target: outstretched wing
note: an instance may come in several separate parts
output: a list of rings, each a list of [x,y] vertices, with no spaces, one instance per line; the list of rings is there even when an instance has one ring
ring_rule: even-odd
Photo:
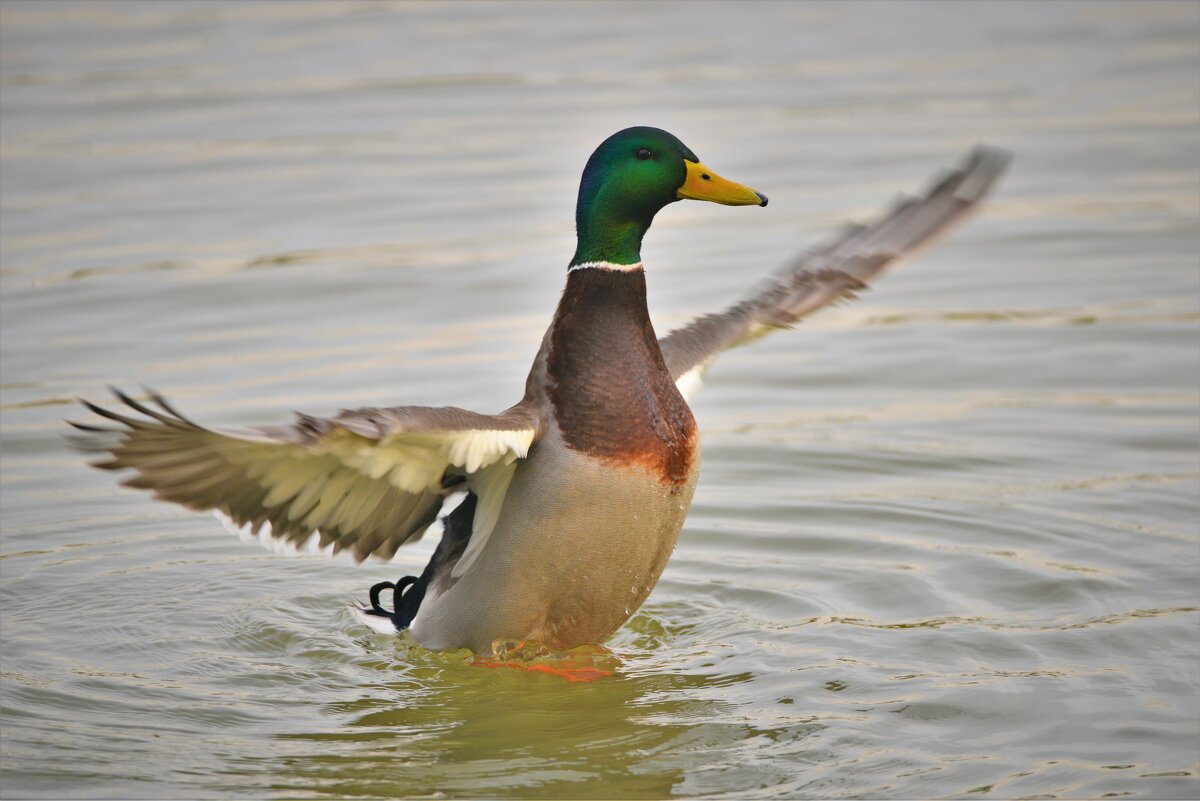
[[[521,403],[498,415],[485,415],[451,407],[363,408],[325,419],[301,414],[293,425],[232,430],[202,427],[180,414],[160,395],[148,393],[155,406],[146,405],[114,390],[116,397],[130,409],[120,413],[83,401],[91,411],[119,425],[108,427],[71,423],[83,433],[72,438],[75,447],[109,457],[92,464],[102,469],[135,471],[123,485],[152,491],[156,497],[198,510],[216,510],[256,533],[269,524],[272,537],[301,546],[317,531],[321,547],[332,545],[334,554],[348,549],[358,562],[369,556],[390,559],[401,544],[418,538],[436,518],[445,495],[464,483],[480,495],[471,545],[477,553],[496,519],[517,460],[526,456],[538,430],[536,415]]]
[[[879,219],[870,225],[853,225],[822,246],[803,254],[757,293],[722,312],[703,316],[659,340],[668,371],[684,391],[696,387],[705,369],[722,351],[754,340],[771,331],[792,326],[803,317],[839,300],[850,298],[889,265],[913,255],[959,222],[974,208],[1004,172],[1010,160],[1010,153],[980,144],[971,153],[963,165],[938,178],[920,197],[902,197]]]

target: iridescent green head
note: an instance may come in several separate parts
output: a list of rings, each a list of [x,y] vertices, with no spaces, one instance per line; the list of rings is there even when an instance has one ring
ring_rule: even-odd
[[[702,164],[690,149],[668,132],[653,127],[633,127],[614,133],[598,147],[588,161],[581,180],[576,213],[578,244],[571,266],[591,262],[610,262],[616,264],[639,263],[642,238],[659,210],[680,199],[706,200],[727,205],[767,205],[767,198],[751,189],[724,179]]]

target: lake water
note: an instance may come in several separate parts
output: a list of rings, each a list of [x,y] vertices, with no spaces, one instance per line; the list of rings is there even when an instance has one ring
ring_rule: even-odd
[[[0,794],[5,798],[485,797],[928,798],[1197,798],[1200,787],[1200,4],[1005,4],[81,3],[5,2],[0,8],[2,543]],[[704,436],[704,474],[678,549],[650,601],[608,644],[617,655],[614,676],[594,682],[471,666],[463,653],[435,654],[357,626],[345,607],[375,582],[420,570],[435,543],[420,542],[390,565],[279,557],[227,535],[211,517],[152,502],[84,464],[60,439],[77,396],[104,399],[104,384],[156,387],[205,424],[267,423],[366,404],[455,404],[493,413],[517,399],[573,252],[573,202],[581,166],[602,137],[634,123],[672,130],[714,168],[771,196],[768,209],[679,204],[661,213],[643,251],[659,331],[726,304],[800,249],[920,184],[980,140],[1015,151],[1014,167],[985,211],[936,249],[888,274],[864,298],[718,361],[694,406]]]

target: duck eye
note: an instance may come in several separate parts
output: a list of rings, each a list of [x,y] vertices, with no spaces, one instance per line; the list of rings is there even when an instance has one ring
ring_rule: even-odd
[[[640,160],[647,160],[652,156],[651,151],[647,148],[644,147],[637,150],[636,157]]]

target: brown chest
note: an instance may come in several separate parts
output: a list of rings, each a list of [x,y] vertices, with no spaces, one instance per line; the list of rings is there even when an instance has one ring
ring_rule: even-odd
[[[695,419],[665,368],[652,324],[646,312],[644,274],[581,269],[571,275],[552,329],[547,364],[548,394],[565,444],[574,450],[624,466],[639,466],[656,476],[661,483],[679,486],[689,481],[699,451]]]

